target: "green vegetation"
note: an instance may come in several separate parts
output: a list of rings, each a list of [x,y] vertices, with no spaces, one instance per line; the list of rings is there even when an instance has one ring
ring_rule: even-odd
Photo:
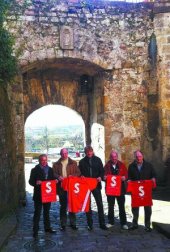
[[[34,159],[38,159],[41,154],[44,154],[42,153],[28,152],[26,152],[25,155],[25,157],[32,157]]]
[[[54,152],[56,148],[61,149],[59,148],[65,147],[75,151],[84,149],[84,136],[82,126],[78,126],[74,125],[76,126],[69,126],[57,127],[52,129],[48,129],[47,127],[30,128],[26,128],[25,135],[25,151],[29,153],[34,152],[43,153],[44,151],[48,153]]]
[[[0,85],[9,83],[14,77],[16,75],[17,69],[17,61],[14,55],[13,56],[13,51],[14,39],[6,29],[5,26],[5,22],[9,11],[12,5],[13,3],[14,5],[14,0],[1,0],[0,3]]]
[[[28,0],[16,1],[18,0],[0,0],[0,86],[4,86],[8,83],[9,83],[13,80],[17,73],[17,58],[14,53],[14,45],[15,41],[13,35],[8,31],[7,26],[7,22],[9,17],[14,17],[17,21],[17,16],[18,16],[24,12],[26,8],[31,4]]]

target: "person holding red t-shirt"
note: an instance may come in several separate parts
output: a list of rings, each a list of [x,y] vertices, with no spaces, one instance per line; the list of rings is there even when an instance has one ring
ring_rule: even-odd
[[[67,189],[65,187],[65,178],[67,178],[71,176],[79,176],[80,174],[80,172],[77,166],[77,165],[76,161],[71,159],[68,155],[68,151],[66,148],[62,148],[60,152],[61,157],[58,161],[53,164],[53,167],[54,177],[58,179],[59,183],[57,185],[57,192],[59,196],[60,208],[60,222],[61,226],[60,229],[61,231],[65,231],[67,223],[67,219],[68,195]],[[78,228],[76,225],[76,217],[75,213],[71,212],[69,212],[70,227],[74,230],[77,230]]]
[[[125,182],[127,179],[128,174],[126,166],[120,161],[118,159],[118,153],[115,151],[111,151],[110,156],[110,160],[108,161],[104,167],[104,172],[106,183],[106,187],[107,185],[107,180],[108,175],[113,175],[120,176],[121,182],[120,187],[120,195],[118,196],[107,195],[108,206],[108,227],[114,225],[114,211],[115,199],[116,199],[118,204],[119,210],[119,214],[120,222],[122,229],[127,230],[128,230],[126,215],[125,208]],[[106,193],[107,194],[107,190]]]
[[[79,168],[81,173],[81,176],[91,178],[96,178],[98,182],[96,188],[91,192],[95,199],[98,211],[98,216],[100,228],[104,230],[107,230],[107,228],[105,224],[104,212],[103,205],[101,190],[102,187],[101,182],[103,178],[104,172],[103,165],[101,159],[94,154],[94,151],[92,147],[90,146],[86,146],[84,150],[86,156],[80,160],[79,164]],[[93,228],[93,224],[92,211],[90,206],[90,210],[86,213],[88,228],[88,229],[90,232]]]
[[[141,151],[138,150],[134,152],[134,154],[135,160],[129,165],[128,172],[128,180],[133,181],[149,180],[153,180],[153,183],[156,184],[155,176],[155,172],[153,167],[152,164],[144,160],[144,159],[143,155]],[[152,211],[151,206],[144,206],[145,218],[145,230],[146,232],[150,232],[152,230],[150,226],[151,222],[150,222]],[[139,207],[133,207],[132,205],[133,222],[132,227],[131,225],[130,230],[133,230],[138,228],[138,227]]]
[[[41,191],[41,187],[42,181],[53,180],[55,180],[55,177],[54,177],[52,168],[48,166],[48,159],[46,154],[43,154],[39,156],[39,164],[34,167],[31,171],[29,180],[29,184],[34,187],[33,199],[34,201],[34,207],[33,226],[33,236],[36,240],[38,237],[39,225],[42,208],[43,208],[43,219],[45,232],[51,233],[55,233],[57,231],[51,228],[50,219],[50,210],[51,204],[50,202],[44,203],[42,201]]]

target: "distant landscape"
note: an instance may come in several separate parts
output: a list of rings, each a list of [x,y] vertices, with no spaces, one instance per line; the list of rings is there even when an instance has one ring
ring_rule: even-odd
[[[60,126],[52,128],[42,127],[26,127],[25,130],[25,152],[28,153],[46,153],[49,155],[54,156],[59,155],[60,149],[64,147],[68,148],[70,157],[71,156],[76,156],[76,153],[80,152],[81,154],[83,151],[85,139],[84,128],[80,125],[70,125],[68,126]]]

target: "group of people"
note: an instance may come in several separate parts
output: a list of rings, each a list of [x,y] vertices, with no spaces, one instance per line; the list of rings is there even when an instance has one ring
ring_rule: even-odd
[[[85,157],[80,160],[78,166],[76,161],[72,160],[68,155],[68,150],[65,148],[61,149],[60,153],[61,157],[58,161],[53,164],[53,168],[48,166],[47,155],[44,154],[39,156],[39,164],[34,167],[31,171],[29,182],[34,188],[34,192],[33,196],[34,204],[33,229],[33,237],[37,239],[38,235],[40,217],[42,208],[43,208],[43,214],[44,228],[45,232],[54,233],[57,231],[51,228],[49,212],[51,203],[42,203],[41,196],[41,182],[47,180],[57,180],[57,193],[59,197],[60,207],[60,230],[65,232],[67,224],[68,198],[68,192],[62,188],[62,181],[70,176],[92,178],[96,178],[97,182],[97,186],[91,192],[94,197],[97,206],[99,225],[101,229],[105,230],[114,225],[114,210],[115,200],[117,200],[121,228],[125,230],[133,230],[138,228],[139,207],[132,207],[133,220],[132,225],[128,228],[125,207],[125,197],[127,181],[152,180],[155,182],[155,173],[153,167],[149,162],[145,161],[141,151],[135,151],[134,156],[134,161],[130,164],[128,170],[125,165],[125,164],[118,160],[118,153],[115,151],[111,151],[109,160],[104,167],[100,158],[95,155],[92,146],[85,146]],[[119,196],[107,195],[108,209],[108,222],[106,225],[105,221],[102,197],[101,190],[102,186],[101,181],[106,181],[109,175],[119,175],[121,179],[121,191]],[[145,216],[145,229],[147,232],[151,231],[151,206],[144,206]],[[90,209],[86,213],[87,223],[87,227],[89,231],[93,229],[93,222],[91,204]],[[68,214],[70,226],[73,230],[77,230],[76,221],[76,214],[70,211]]]

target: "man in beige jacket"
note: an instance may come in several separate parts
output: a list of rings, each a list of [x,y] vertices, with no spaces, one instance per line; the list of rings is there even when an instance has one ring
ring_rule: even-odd
[[[57,185],[57,192],[59,196],[60,206],[60,222],[61,226],[60,229],[61,231],[65,231],[67,222],[67,191],[65,191],[62,187],[62,182],[64,179],[65,178],[71,176],[79,176],[80,174],[79,168],[77,167],[77,163],[69,157],[68,156],[68,151],[66,148],[62,148],[60,152],[61,157],[58,161],[54,163],[53,168],[55,178],[57,178],[59,182]],[[76,217],[75,213],[73,213],[69,212],[70,226],[73,230],[77,230],[78,229],[76,225]]]

